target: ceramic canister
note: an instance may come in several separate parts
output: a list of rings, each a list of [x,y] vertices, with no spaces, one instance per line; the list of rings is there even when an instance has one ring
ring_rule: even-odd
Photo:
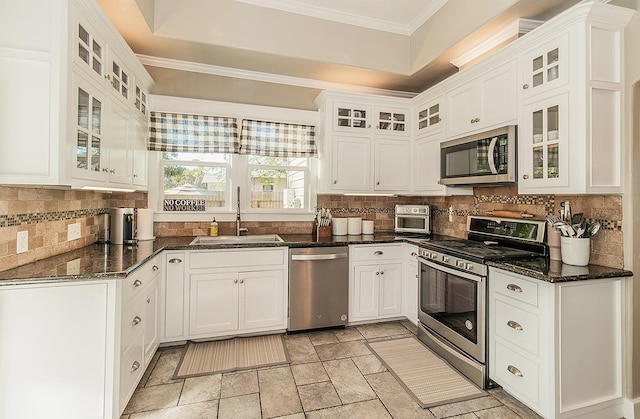
[[[362,233],[362,218],[358,217],[349,217],[348,220],[348,235],[361,235]]]

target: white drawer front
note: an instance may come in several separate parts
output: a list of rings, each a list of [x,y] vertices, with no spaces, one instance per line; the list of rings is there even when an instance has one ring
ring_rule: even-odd
[[[145,369],[143,356],[144,357],[143,337],[141,334],[134,342],[134,344],[121,356],[120,373],[120,410],[123,410],[141,378]]]
[[[528,281],[503,274],[503,273],[494,271],[490,277],[490,281],[493,281],[496,292],[515,299],[532,305],[538,307],[538,287],[536,283],[531,281]]]
[[[495,366],[496,376],[492,378],[510,392],[514,392],[516,397],[520,396],[525,398],[533,404],[538,405],[539,401],[539,376],[538,374],[539,366],[535,363],[525,358],[514,351],[497,342],[495,343]]]
[[[354,262],[365,261],[383,261],[397,259],[402,259],[402,244],[392,244],[390,245],[375,245],[355,246],[351,246],[350,250],[351,252],[350,256]]]
[[[287,261],[287,248],[272,248],[268,249],[250,249],[252,250],[238,249],[212,250],[208,251],[194,252],[190,253],[190,263],[189,267],[192,269],[209,268],[240,267],[244,268],[254,266],[262,267],[267,266],[284,265]]]
[[[137,337],[143,333],[145,320],[145,305],[142,297],[129,301],[124,307],[121,320],[121,352],[126,351]]]
[[[495,330],[496,336],[503,338],[509,342],[520,347],[534,355],[538,355],[539,330],[538,327],[538,316],[525,311],[497,299],[495,303],[496,310],[495,321]]]
[[[123,289],[122,294],[124,304],[132,298],[136,296],[148,282],[160,273],[160,256],[159,254],[138,268],[131,274],[126,277],[123,281]]]

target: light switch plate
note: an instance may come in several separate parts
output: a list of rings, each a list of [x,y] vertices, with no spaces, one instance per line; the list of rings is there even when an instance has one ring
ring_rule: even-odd
[[[22,253],[28,251],[28,231],[24,230],[26,231],[19,231],[17,234],[16,252],[17,254]]]
[[[80,223],[73,223],[68,226],[68,231],[67,240],[70,241],[75,240],[80,238],[81,234],[81,228]]]

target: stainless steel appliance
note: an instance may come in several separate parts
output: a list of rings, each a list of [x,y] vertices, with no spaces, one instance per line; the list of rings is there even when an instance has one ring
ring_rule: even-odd
[[[548,249],[544,241],[545,221],[470,216],[467,223],[468,239],[432,240],[423,242],[419,251],[419,278],[418,337],[426,344],[483,389],[488,385],[487,350],[487,308],[486,295],[489,278],[486,261],[547,255]]]
[[[441,143],[441,176],[440,183],[444,185],[468,185],[506,183],[516,183],[517,170],[516,161],[516,126],[513,125]]]
[[[108,213],[98,214],[98,234],[97,243],[109,243],[110,225],[110,214]]]
[[[110,211],[110,226],[109,243],[114,244],[130,244],[135,243],[135,231],[134,208],[112,208]]]
[[[347,246],[330,247],[292,248],[289,251],[289,331],[295,331],[346,325],[348,318],[349,262]]]
[[[395,205],[395,217],[394,232],[399,233],[429,234],[431,233],[430,210],[430,206],[426,205]]]

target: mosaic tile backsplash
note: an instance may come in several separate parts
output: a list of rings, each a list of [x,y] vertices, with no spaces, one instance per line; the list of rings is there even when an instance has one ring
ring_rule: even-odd
[[[622,196],[582,196],[518,195],[515,187],[475,188],[473,196],[429,197],[378,197],[327,195],[318,195],[318,207],[330,208],[335,217],[361,217],[366,220],[373,220],[377,232],[393,232],[394,210],[395,204],[428,204],[432,206],[432,228],[435,233],[462,238],[466,236],[466,221],[468,215],[484,214],[492,210],[506,210],[525,211],[541,219],[551,214],[558,214],[561,201],[570,201],[574,214],[582,213],[589,222],[599,221],[604,228],[592,239],[591,263],[619,268],[623,268],[622,231]],[[106,193],[61,189],[14,187],[0,186],[0,271],[55,255],[93,243],[97,238],[97,216],[113,207],[126,207],[145,208],[147,204],[147,193]],[[243,227],[249,228],[251,234],[310,234],[314,228],[311,222],[243,222]],[[209,222],[159,222],[154,224],[154,235],[159,236],[186,236],[207,235]],[[29,251],[16,255],[16,233],[23,230],[29,230]],[[67,225],[76,222],[81,222],[81,239],[67,242]],[[219,222],[220,234],[235,234],[235,222]]]

